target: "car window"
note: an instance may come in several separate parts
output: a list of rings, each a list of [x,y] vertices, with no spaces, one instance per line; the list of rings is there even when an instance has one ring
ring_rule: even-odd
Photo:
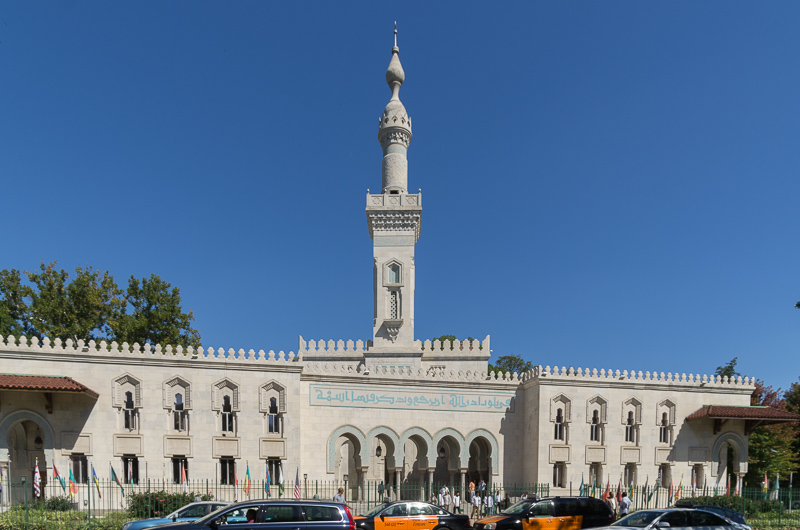
[[[547,517],[552,516],[553,510],[552,501],[542,501],[533,505],[529,513],[531,517]]]
[[[178,512],[177,517],[201,517],[207,513],[206,511],[207,505],[194,505],[185,507]]]
[[[554,503],[555,511],[555,516],[573,516],[582,514],[580,508],[578,499],[574,498],[563,498],[558,500]]]
[[[502,512],[504,514],[514,515],[517,514],[521,514],[527,511],[532,502],[528,500],[523,500],[511,506]]]
[[[245,523],[248,521],[247,514],[248,510],[257,509],[257,506],[247,506],[231,509],[219,515],[222,520],[222,524],[238,524]]]
[[[612,524],[611,526],[632,527],[637,527],[642,528],[648,525],[662,513],[658,511],[639,511],[625,517]]]
[[[392,517],[399,516],[407,516],[407,506],[404,502],[399,504],[396,504],[389,507],[383,512],[383,515]]]
[[[669,512],[659,519],[659,522],[664,522],[668,523],[672,527],[683,527],[688,526],[687,521],[686,512],[680,511],[676,511],[672,512]]]
[[[259,519],[260,520],[266,523],[275,522],[281,523],[286,522],[291,522],[304,521],[302,511],[299,505],[266,505],[262,507],[262,514]]]
[[[338,507],[319,505],[313,505],[305,507],[306,519],[309,521],[341,521],[342,517]]]
[[[427,516],[434,515],[434,509],[431,505],[423,503],[411,503],[408,508],[410,516]]]
[[[689,513],[691,525],[692,527],[699,526],[703,527],[712,526],[730,526],[728,521],[712,513],[698,510],[699,511],[693,511]]]

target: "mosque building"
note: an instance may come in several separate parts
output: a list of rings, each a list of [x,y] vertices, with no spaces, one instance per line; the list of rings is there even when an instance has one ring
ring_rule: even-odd
[[[756,425],[782,420],[777,412],[749,406],[754,384],[753,378],[544,366],[519,374],[487,374],[491,339],[447,342],[417,340],[414,333],[415,245],[421,233],[422,193],[409,193],[407,152],[412,140],[412,122],[399,96],[405,79],[396,39],[386,76],[392,94],[380,118],[377,137],[383,151],[381,192],[366,194],[367,227],[373,246],[373,336],[368,340],[300,340],[295,353],[116,344],[0,338],[0,466],[4,478],[31,477],[37,460],[43,476],[51,477],[53,465],[82,479],[93,466],[104,479],[110,462],[125,480],[207,478],[229,485],[235,468],[241,477],[245,462],[255,477],[293,481],[297,473],[319,481],[347,481],[348,498],[359,499],[368,486],[382,481],[391,495],[403,484],[447,484],[462,492],[468,482],[548,484],[551,495],[573,493],[581,482],[636,484],[685,476],[699,486],[723,484],[730,471],[741,477],[747,470],[748,436]]]

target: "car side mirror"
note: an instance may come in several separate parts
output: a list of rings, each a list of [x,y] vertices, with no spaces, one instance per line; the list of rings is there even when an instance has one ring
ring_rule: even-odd
[[[223,524],[223,520],[221,517],[214,520],[210,523],[211,528],[216,528],[221,525]]]
[[[660,522],[656,524],[656,528],[669,528],[670,526],[671,525],[667,522]]]
[[[385,514],[381,514],[380,517],[381,521],[384,521],[385,519]]]

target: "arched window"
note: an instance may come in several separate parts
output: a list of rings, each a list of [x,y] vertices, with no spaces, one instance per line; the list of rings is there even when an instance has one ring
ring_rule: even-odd
[[[633,411],[629,411],[627,421],[625,428],[625,442],[635,442],[635,430],[634,415]]]
[[[662,414],[661,424],[659,430],[659,442],[664,443],[670,443],[669,422],[668,415],[667,411]]]
[[[278,410],[278,406],[277,399],[274,397],[270,398],[270,403],[268,411],[268,433],[275,434],[280,434],[281,430],[281,421],[280,415]]]
[[[590,427],[590,441],[600,441],[601,437],[600,433],[601,429],[599,414],[599,410],[594,410],[592,415],[592,419]]]
[[[184,404],[183,395],[180,393],[175,393],[175,400],[173,410],[173,427],[175,431],[182,432],[186,430],[186,412],[184,409]]]
[[[564,423],[563,410],[560,408],[558,408],[556,414],[554,426],[554,440],[564,441]]]
[[[124,421],[124,427],[129,430],[136,430],[136,412],[133,395],[134,394],[130,391],[125,392],[125,399],[123,403]]]
[[[224,396],[223,398],[222,413],[221,411],[222,424],[221,429],[223,433],[230,432],[230,433],[234,432],[234,418],[232,410],[231,400],[230,396]]]
[[[396,263],[392,263],[388,268],[388,282],[392,284],[397,284],[401,283],[400,280],[400,266]]]

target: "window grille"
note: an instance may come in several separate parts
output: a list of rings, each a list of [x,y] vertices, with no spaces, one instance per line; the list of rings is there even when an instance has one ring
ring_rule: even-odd
[[[390,291],[390,318],[393,320],[398,320],[399,316],[398,292],[393,290],[394,291]]]

